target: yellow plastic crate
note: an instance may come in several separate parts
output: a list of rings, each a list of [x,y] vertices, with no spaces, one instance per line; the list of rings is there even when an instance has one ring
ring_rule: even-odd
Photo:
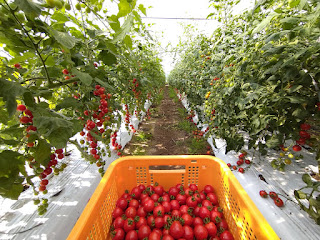
[[[109,232],[112,219],[111,215],[117,200],[123,193],[126,189],[130,190],[134,187],[140,184],[148,185],[157,182],[162,185],[167,190],[178,183],[182,183],[186,187],[192,183],[197,184],[200,189],[209,183],[213,186],[218,197],[220,206],[228,223],[230,230],[236,239],[250,240],[263,239],[273,240],[279,238],[252,201],[228,167],[223,161],[215,157],[203,155],[183,155],[177,156],[171,155],[169,156],[138,156],[122,157],[110,164],[108,169],[74,227],[68,237],[68,240],[77,239],[89,239],[100,240],[111,239]]]

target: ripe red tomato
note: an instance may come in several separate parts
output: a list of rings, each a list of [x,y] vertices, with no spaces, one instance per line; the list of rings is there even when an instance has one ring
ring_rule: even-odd
[[[174,240],[174,238],[168,234],[164,234],[162,240]]]
[[[220,240],[234,240],[234,239],[231,233],[227,230],[228,231],[223,231],[225,232],[221,233],[219,237],[220,237]]]
[[[201,207],[199,213],[199,217],[203,219],[209,217],[210,217],[210,210],[209,212],[208,208],[204,207]]]
[[[186,205],[189,207],[195,208],[197,206],[198,202],[195,198],[196,197],[190,196],[186,199]]]
[[[268,197],[268,193],[264,190],[261,190],[259,193],[261,197],[266,198]]]
[[[170,196],[176,197],[179,193],[180,190],[179,189],[175,187],[171,187],[168,192]]]
[[[148,238],[148,240],[160,240],[161,239],[161,235],[156,231],[152,231]]]
[[[26,106],[21,104],[22,105],[18,105],[17,107],[17,111],[25,112],[24,111],[26,110]]]
[[[137,212],[136,208],[132,207],[128,207],[125,211],[125,214],[127,218],[135,218],[137,214]]]
[[[213,205],[217,205],[218,203],[218,197],[213,193],[209,193],[207,194],[207,198],[212,204]]]
[[[300,129],[303,130],[309,130],[311,128],[310,124],[304,123],[300,125]]]
[[[197,240],[200,240],[207,239],[208,235],[208,231],[207,228],[202,225],[196,225],[194,228],[194,235]]]
[[[297,145],[295,145],[291,148],[295,151],[297,151],[295,152],[301,151],[302,147],[301,149],[301,146]]]
[[[115,230],[111,232],[112,238],[114,240],[121,240],[125,239],[125,233],[123,229],[122,228],[119,228],[115,229]]]
[[[179,194],[176,196],[176,200],[180,203],[178,204],[182,205],[186,204],[186,199],[187,199],[186,195]]]
[[[171,206],[171,210],[179,210],[180,209],[180,205],[178,201],[176,200],[171,200],[170,202]]]
[[[123,198],[119,198],[116,203],[116,207],[118,207],[122,209],[123,210],[125,210],[126,209],[128,205],[128,201],[127,200]]]
[[[184,233],[183,230],[183,228],[180,222],[178,221],[174,221],[171,226],[169,230],[170,235],[175,239],[178,239],[182,237]]]
[[[212,222],[216,224],[220,222],[223,216],[221,212],[217,211],[212,211],[210,215],[210,218]]]
[[[130,208],[131,207],[135,207],[133,208],[137,209],[139,208],[139,201],[135,199],[131,199],[129,203]]]
[[[310,137],[310,134],[307,132],[303,130],[302,129],[299,133],[300,137],[307,139],[311,138]]]
[[[184,225],[183,227],[183,231],[184,233],[182,237],[187,240],[193,240],[194,238],[194,233],[193,228],[187,225]]]
[[[277,193],[276,193],[272,191],[270,193],[269,191],[269,196],[273,199],[279,198],[278,197]]]
[[[66,75],[70,73],[69,72],[68,69],[64,69],[63,68],[62,73]]]
[[[148,225],[147,220],[145,217],[141,217],[139,216],[135,218],[136,222],[136,229],[137,229],[141,228],[139,227],[143,225]]]
[[[123,213],[124,213],[122,209],[118,207],[116,207],[113,211],[112,215],[113,219],[116,219],[117,217],[121,217]]]
[[[239,168],[238,170],[240,173],[244,173],[244,169],[243,168]]]
[[[150,196],[150,197],[154,202],[158,202],[158,201],[160,197],[158,194],[155,193]]]
[[[202,207],[205,207],[209,209],[211,208],[212,209],[213,207],[212,203],[208,200],[206,199],[204,200],[203,200],[201,204],[202,204]],[[210,208],[208,208],[209,206]]]
[[[154,208],[153,211],[153,215],[156,217],[163,217],[165,212],[165,211],[163,206],[159,204],[159,205]]]
[[[154,224],[155,228],[160,229],[164,227],[165,226],[165,222],[163,217],[156,217],[154,221]]]
[[[217,227],[213,222],[209,222],[203,226],[207,229],[209,237],[213,237],[217,235]]]
[[[15,63],[17,64],[14,64],[14,67],[18,69],[21,69],[21,65],[19,63]]]
[[[32,119],[31,118],[26,116],[22,116],[20,119],[20,123],[25,124],[32,122]]]
[[[193,220],[193,226],[195,227],[197,225],[203,225],[203,220],[199,217],[195,217]]]
[[[278,197],[274,199],[274,202],[276,206],[281,207],[284,205],[283,201],[281,201],[283,200]]]
[[[115,229],[118,228],[123,228],[124,224],[125,219],[124,221],[123,217],[120,217],[120,216],[116,218],[113,222],[113,226]]]
[[[128,232],[125,237],[125,240],[138,240],[138,235],[137,231],[133,230],[132,230]]]
[[[306,139],[302,138],[301,138],[295,142],[300,145],[305,145],[305,143]]]
[[[197,191],[198,190],[198,186],[194,184],[190,184],[189,187],[193,192]]]
[[[172,210],[171,212],[171,216],[174,217],[178,218],[181,217],[181,213],[180,210]]]
[[[171,206],[170,202],[165,201],[161,203],[163,204],[162,205],[164,209],[165,214],[166,213],[169,213],[171,210]]]
[[[141,240],[145,238],[149,238],[147,237],[151,234],[151,230],[149,226],[147,225],[143,225],[139,227],[138,232],[138,238]]]
[[[147,199],[149,200],[145,201],[143,205],[144,209],[147,213],[152,212],[155,206],[154,201],[151,199]]]
[[[224,232],[222,231],[228,230],[228,225],[225,219],[221,219],[221,221],[216,225],[219,232]]]
[[[131,196],[135,199],[139,199],[142,192],[139,188],[140,187],[134,187],[131,191]]]
[[[164,192],[164,190],[163,186],[159,185],[158,185],[154,187],[154,192],[160,196],[162,196]]]
[[[123,229],[126,231],[124,232],[128,232],[132,230],[135,230],[135,222],[133,218],[127,218],[124,222],[124,224]]]
[[[193,220],[192,216],[186,213],[181,216],[181,217],[184,221],[184,227],[186,225],[191,226],[193,224]]]
[[[47,183],[50,182],[46,179],[42,179],[40,183],[41,186],[45,186],[49,184]]]
[[[147,217],[147,223],[149,227],[150,225],[150,228],[154,228],[155,224],[155,217],[152,215],[151,215]]]

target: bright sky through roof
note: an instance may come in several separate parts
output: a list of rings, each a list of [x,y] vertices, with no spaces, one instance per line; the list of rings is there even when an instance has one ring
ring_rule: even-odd
[[[209,0],[138,0],[138,4],[142,3],[146,8],[152,5],[152,8],[147,9],[147,17],[172,18],[206,18],[209,13],[213,12],[213,8],[209,8]],[[182,25],[192,24],[199,30],[195,34],[200,32],[210,36],[217,27],[218,26],[218,22],[214,20],[192,20],[170,19],[164,19],[144,18],[143,20],[146,24],[150,23],[154,23],[154,25],[148,28],[151,32],[151,36],[156,36],[161,44],[161,46],[164,50],[169,43],[174,47],[179,43],[179,36],[183,35],[184,30]],[[172,60],[173,54],[167,53],[159,55],[163,60],[163,67],[167,75],[174,66]],[[235,12],[236,14],[244,9],[252,6],[252,0],[242,0]]]

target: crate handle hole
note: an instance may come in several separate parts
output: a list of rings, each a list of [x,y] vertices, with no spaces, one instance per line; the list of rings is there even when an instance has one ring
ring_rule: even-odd
[[[197,163],[197,160],[191,160],[191,163]]]

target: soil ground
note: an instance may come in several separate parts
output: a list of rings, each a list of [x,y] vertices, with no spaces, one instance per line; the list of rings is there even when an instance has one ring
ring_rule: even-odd
[[[124,150],[124,155],[174,155],[197,154],[206,154],[207,150],[206,149],[207,144],[203,138],[197,141],[194,138],[192,130],[196,130],[196,127],[186,119],[187,113],[184,107],[173,92],[167,85],[163,90],[161,102],[153,104],[150,108],[151,117],[145,120],[139,125],[139,129],[129,144],[127,144]]]

